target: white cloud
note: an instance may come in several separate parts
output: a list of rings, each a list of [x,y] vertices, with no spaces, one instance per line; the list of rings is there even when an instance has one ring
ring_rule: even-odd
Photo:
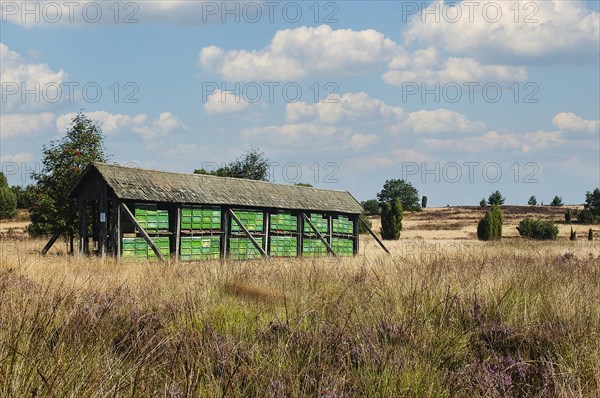
[[[402,119],[404,112],[401,107],[391,106],[376,98],[372,98],[367,94],[363,92],[357,93],[347,93],[342,95],[334,94],[315,104],[309,104],[301,102],[288,104],[286,108],[286,120],[290,122],[309,121],[316,121],[328,124],[336,124],[342,122],[377,121],[388,120],[386,121],[396,122]]]
[[[302,78],[312,73],[328,73],[338,75],[356,75],[370,71],[377,67],[383,60],[390,59],[397,50],[397,44],[380,33],[371,29],[360,31],[345,29],[333,30],[330,26],[322,25],[318,27],[302,27],[277,31],[268,47],[258,51],[236,50],[225,51],[215,46],[205,47],[200,52],[199,61],[204,70],[216,73],[231,81],[272,80],[290,80]]]
[[[170,112],[162,112],[158,119],[154,120],[151,124],[133,127],[133,130],[140,135],[143,139],[152,140],[165,137],[178,130],[187,130],[187,126]]]
[[[406,132],[410,132],[419,134],[424,133],[431,133],[435,134],[442,133],[471,133],[480,132],[485,129],[485,124],[480,121],[471,121],[464,115],[444,108],[430,111],[426,110],[422,110],[410,113],[405,121],[396,125],[391,126],[387,129],[390,133],[395,134]]]
[[[444,60],[439,50],[434,47],[430,47],[411,53],[403,51],[389,62],[389,71],[383,75],[383,80],[387,83],[393,85],[400,85],[407,82],[438,82],[442,83],[453,82],[500,81],[504,82],[521,81],[527,79],[527,67],[516,67],[500,65],[483,65],[475,59],[469,58],[450,57]]]
[[[233,92],[217,90],[212,94],[207,97],[207,100],[204,104],[204,109],[206,113],[210,115],[217,114],[241,112],[247,109],[250,103],[242,96],[238,96]]]
[[[295,150],[299,148],[310,148],[319,151],[338,151],[348,149],[356,151],[364,150],[378,141],[379,137],[373,134],[362,134],[353,132],[352,129],[308,123],[301,123],[297,124],[285,124],[279,126],[275,125],[244,130],[242,133],[242,137],[254,142],[261,141],[267,144],[275,143],[281,147],[288,147]]]
[[[426,144],[430,149],[437,150],[457,152],[475,153],[507,150],[525,153],[529,153],[550,148],[564,143],[560,132],[535,131],[522,134],[508,133],[502,133],[495,131],[490,131],[481,135],[455,139],[428,139],[424,140]]]
[[[405,33],[406,43],[422,43],[438,46],[447,52],[491,59],[506,61],[507,57],[513,57],[519,60],[542,59],[552,59],[557,62],[576,62],[579,57],[587,57],[592,60],[596,60],[600,35],[600,14],[587,8],[582,0],[563,1],[556,0],[533,1],[529,0],[505,1],[481,0],[477,2],[460,1],[453,10],[445,0],[436,0],[427,7],[429,14],[425,13],[414,16],[409,23]],[[452,21],[458,10],[462,13],[457,21]],[[518,16],[514,13],[516,9],[520,10]]]
[[[55,93],[61,93],[55,88],[60,86],[67,76],[64,71],[54,71],[45,63],[36,63],[23,59],[19,53],[11,50],[4,43],[0,43],[0,79],[1,83],[0,94],[2,98],[3,112],[17,112],[47,109],[64,99]],[[25,90],[37,93],[24,95]]]
[[[146,140],[155,140],[169,135],[179,130],[187,130],[187,126],[170,112],[164,112],[160,114],[158,119],[151,121],[147,114],[130,115],[122,114],[114,114],[104,111],[95,111],[93,112],[85,112],[86,116],[101,123],[103,132],[107,134],[113,134],[122,133],[128,130],[132,130]],[[70,125],[72,120],[76,113],[67,113],[59,116],[56,120],[56,128],[59,133],[63,133]]]
[[[3,114],[0,118],[0,138],[5,139],[15,137],[22,138],[46,132],[53,132],[54,123],[55,117],[53,113],[25,114],[20,114]]]
[[[563,112],[558,114],[554,117],[552,121],[555,127],[562,130],[573,131],[580,131],[592,133],[597,133],[600,129],[600,120],[587,120],[571,112]]]

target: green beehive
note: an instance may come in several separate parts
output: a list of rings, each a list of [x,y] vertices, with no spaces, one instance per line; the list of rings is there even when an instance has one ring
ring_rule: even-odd
[[[193,206],[186,206],[182,208],[181,227],[182,230],[221,230],[221,210],[219,207]]]
[[[321,234],[325,234],[329,232],[328,220],[325,216],[318,214],[313,213],[308,216],[311,222]],[[304,225],[304,233],[310,234],[314,234],[314,231],[309,224],[305,220]]]
[[[122,254],[124,258],[134,258],[135,256],[135,238],[122,238]]]
[[[353,256],[353,239],[336,238],[334,237],[331,244],[334,251],[338,256]]]
[[[238,218],[248,231],[255,232],[263,232],[263,227],[264,215],[262,212],[256,211],[234,210],[234,212]],[[237,222],[232,218],[231,225],[231,232],[240,232],[241,229]]]
[[[327,255],[328,251],[324,243],[320,239],[316,239],[304,238],[303,243],[302,252],[303,256],[322,256]]]
[[[220,258],[221,236],[205,236],[201,237],[181,237],[181,259],[185,261],[195,260],[195,261]]]
[[[158,230],[161,231],[168,231],[169,229],[169,214],[167,210],[158,210],[157,212]]]
[[[354,225],[353,221],[344,216],[340,216],[337,218],[332,220],[332,229],[333,233],[342,234],[352,235],[354,232]]]
[[[293,257],[297,256],[297,249],[298,241],[297,237],[283,236],[272,236],[270,239],[270,255],[276,257]]]
[[[159,251],[165,258],[170,256],[170,237],[154,237],[156,238],[151,238],[152,242],[158,247]],[[145,245],[147,246],[147,256],[149,259],[153,259],[157,257],[152,249],[149,245]]]
[[[229,253],[231,258],[237,260],[242,260],[258,258],[262,257],[260,252],[248,238],[229,238]],[[263,241],[263,237],[256,237],[255,239],[262,248]]]
[[[297,232],[298,228],[298,217],[289,213],[280,212],[278,213],[270,215],[270,230],[274,232]]]

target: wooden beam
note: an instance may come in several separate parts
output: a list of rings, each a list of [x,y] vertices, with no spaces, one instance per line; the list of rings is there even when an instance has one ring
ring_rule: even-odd
[[[360,228],[359,230],[360,215],[359,215],[354,218],[353,228],[354,242],[354,255],[357,255],[359,252],[359,248]]]
[[[235,213],[230,209],[228,209],[228,211],[231,216],[236,222],[240,227],[240,228],[243,232],[250,240],[253,244],[259,251],[264,257],[268,257],[268,255],[262,247],[261,247],[250,233],[239,219]]]
[[[121,259],[122,232],[121,217],[121,207],[118,199],[115,194],[113,198],[113,216],[115,219],[115,232],[114,230],[115,236],[115,253],[118,261]]]
[[[305,213],[302,213],[302,217],[304,221],[306,221],[313,230],[317,235],[319,238],[325,245],[328,251],[335,257],[337,257],[337,255],[327,241],[317,229],[314,225],[306,215]]]
[[[62,228],[58,230],[52,235],[50,239],[44,247],[41,252],[42,256],[45,256],[50,249],[63,232],[67,229],[68,224],[70,224],[77,213],[77,207],[75,207],[71,212],[70,216],[67,220],[65,227]]]
[[[141,226],[137,221],[132,213],[125,203],[121,202],[120,201],[120,205],[125,214],[134,225],[136,227],[137,227],[145,240],[152,249],[158,258],[162,261],[166,263],[166,260],[158,248],[151,239],[145,229],[141,227]]]
[[[176,212],[175,233],[175,256],[176,260],[180,260],[180,249],[181,229],[181,216],[182,212],[181,208],[183,207],[179,203],[176,207]]]
[[[359,221],[363,223],[363,224],[371,235],[382,248],[386,253],[391,254],[389,250],[387,248],[382,242],[371,229],[367,223],[360,218],[360,215],[359,217]]]
[[[100,191],[99,206],[99,221],[100,225],[99,238],[99,248],[101,256],[104,259],[106,256],[107,249],[108,221],[108,215],[107,192],[107,187],[103,186]]]
[[[221,207],[222,226],[222,230],[221,253],[221,260],[225,259],[227,256],[227,247],[229,240],[229,212],[227,207]]]
[[[85,244],[84,244],[87,233],[87,226],[86,222],[87,220],[85,208],[85,200],[80,196],[77,200],[78,222],[78,255],[81,256],[85,253]]]

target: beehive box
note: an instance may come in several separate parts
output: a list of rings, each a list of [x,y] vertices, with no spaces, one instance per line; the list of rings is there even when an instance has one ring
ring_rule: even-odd
[[[322,256],[327,255],[328,251],[325,245],[321,240],[317,239],[304,238],[303,243],[302,252],[303,256]]]
[[[289,213],[279,212],[275,214],[270,214],[270,230],[273,232],[284,232],[282,233],[291,232],[298,232],[298,217]]]
[[[257,211],[235,210],[233,211],[248,231],[253,232],[261,232],[264,230],[263,226],[264,216],[263,212]],[[238,232],[242,231],[240,227],[236,221],[232,217],[231,224],[231,232]]]
[[[221,236],[204,236],[202,237],[182,237],[180,245],[181,254],[180,255],[181,260],[186,261],[192,261],[212,259],[216,259],[220,258]]]
[[[218,207],[194,206],[182,206],[181,225],[181,230],[221,230],[221,209]]]
[[[329,230],[328,219],[324,215],[318,214],[313,214],[307,215],[307,216],[318,231],[322,234],[326,234]],[[305,220],[303,229],[305,234],[314,234],[314,231],[309,224]]]
[[[241,260],[251,259],[263,257],[260,252],[248,238],[230,238],[229,243],[229,254],[232,259]],[[255,239],[262,248],[263,241],[263,237],[256,237]]]
[[[136,258],[140,259],[155,258],[157,257],[152,249],[143,238],[138,237],[136,238],[122,238],[122,254],[124,258]],[[159,250],[164,257],[170,257],[170,241],[169,237],[156,237],[150,239],[158,246]]]
[[[353,256],[353,240],[349,239],[339,238],[334,237],[331,245],[334,252],[339,256]]]
[[[150,233],[154,233],[160,231],[169,231],[169,215],[167,210],[157,210],[157,204],[135,204],[135,217],[140,226]]]
[[[272,236],[270,239],[270,255],[276,257],[293,257],[297,256],[297,251],[298,241],[297,237],[285,236]]]
[[[354,232],[354,224],[352,220],[345,216],[340,216],[332,220],[332,232],[335,234],[343,234],[352,235]]]

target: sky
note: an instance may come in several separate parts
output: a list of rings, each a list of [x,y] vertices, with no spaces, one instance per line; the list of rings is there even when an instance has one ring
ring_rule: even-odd
[[[0,29],[0,161],[11,185],[30,184],[30,171],[39,169],[42,146],[62,137],[75,113],[81,110],[102,124],[111,164],[188,173],[198,168],[213,169],[236,158],[252,147],[260,149],[270,161],[270,180],[279,184],[308,183],[321,188],[349,191],[359,200],[374,198],[387,179],[406,179],[428,198],[429,206],[476,205],[493,191],[500,190],[509,204],[525,204],[531,195],[547,204],[558,194],[566,204],[583,203],[586,192],[600,186],[600,2],[572,0],[534,1],[264,1],[2,1]]]

